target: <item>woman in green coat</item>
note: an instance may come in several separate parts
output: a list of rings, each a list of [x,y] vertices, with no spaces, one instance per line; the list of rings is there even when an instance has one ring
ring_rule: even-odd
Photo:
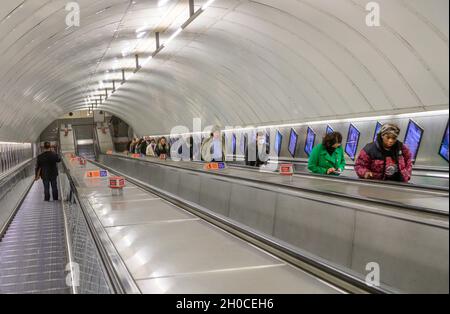
[[[345,167],[345,159],[343,150],[341,146],[342,144],[342,135],[338,132],[333,132],[326,135],[323,140],[323,143],[316,146],[311,153],[308,162],[308,168],[312,173],[332,175],[339,175],[344,171]]]

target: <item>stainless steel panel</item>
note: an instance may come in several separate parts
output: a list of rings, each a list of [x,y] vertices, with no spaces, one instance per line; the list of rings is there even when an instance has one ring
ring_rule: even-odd
[[[200,193],[201,175],[193,173],[182,172],[180,173],[179,186],[178,195],[186,200],[196,203],[199,203]]]
[[[110,203],[123,203],[128,202],[130,203],[138,201],[147,200],[152,200],[158,198],[158,197],[152,194],[146,194],[144,193],[132,195],[124,193],[123,195],[113,195],[102,197],[97,197],[97,196],[89,198],[89,203],[92,205]]]
[[[135,279],[154,278],[172,276],[191,273],[234,269],[244,267],[249,267],[279,264],[284,264],[277,259],[268,255],[245,242],[234,237],[202,221],[183,221],[179,222],[108,228],[108,233],[119,253],[122,257],[129,270]]]
[[[178,188],[180,176],[180,171],[176,169],[166,167],[164,170],[165,174],[164,175],[163,185],[162,187],[164,190],[176,195],[178,195]]]
[[[152,164],[148,164],[147,166],[149,169],[148,181],[147,182],[152,185],[156,186],[157,183],[162,181],[160,179],[162,175],[161,169],[159,166]]]
[[[278,198],[275,222],[274,237],[284,241],[301,249],[340,265],[350,267],[353,242],[354,225],[355,217],[355,210],[343,208],[343,207],[324,204],[309,200],[280,194]]]
[[[112,196],[111,188],[107,187],[85,187],[83,188],[78,188],[78,190],[82,195],[87,197],[90,198],[94,198],[101,197],[99,198],[107,197],[111,197],[112,199],[119,198],[121,197],[119,196]],[[147,194],[147,192],[143,191],[143,190],[134,186],[125,186],[123,190],[124,195],[122,196],[125,197],[132,197],[136,195],[141,195],[142,193]]]
[[[442,229],[420,224],[362,212],[358,212],[356,218],[355,242],[353,252],[352,268],[360,273],[366,274],[365,265],[370,262],[377,262],[380,266],[380,279],[382,283],[393,286],[406,292],[415,293],[448,293],[449,289],[449,234],[448,229]]]
[[[231,192],[231,183],[226,181],[221,180],[212,178],[206,176],[202,176],[201,182],[200,193],[200,205],[210,210],[220,214],[227,217],[229,216],[229,207]]]
[[[276,193],[236,183],[233,183],[230,200],[230,218],[267,234],[272,234],[274,226],[274,220],[277,195]]]
[[[324,293],[328,294],[341,293],[334,288],[304,272],[287,265],[280,266],[276,266],[245,268],[233,270],[190,274],[172,277],[141,280],[137,281],[137,284],[143,293],[152,294],[204,294],[205,292],[215,294],[299,294],[303,293],[312,294],[319,294]]]
[[[195,217],[160,199],[156,198],[157,199],[138,200],[133,202],[96,204],[92,206],[102,223],[106,227],[131,225],[144,224],[152,222],[171,221],[187,219],[194,219]]]
[[[151,170],[147,167],[146,166],[144,162],[140,161],[136,163],[135,162],[135,166],[133,170],[135,174],[135,176],[134,177],[139,179],[143,181],[148,183],[149,182],[149,178],[151,174]]]

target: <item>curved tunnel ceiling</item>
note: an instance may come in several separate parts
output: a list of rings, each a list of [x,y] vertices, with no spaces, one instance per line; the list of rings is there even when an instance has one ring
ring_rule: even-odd
[[[154,31],[160,31],[162,43],[188,18],[188,0],[140,0],[78,1],[81,11],[81,27],[66,27],[66,1],[33,0],[17,1],[3,1],[0,10],[0,140],[33,141],[51,121],[68,112],[86,108],[86,97],[95,98],[105,87],[110,88],[112,80],[121,80],[121,68],[126,69],[127,82],[99,107],[119,116],[132,125],[138,134],[167,134],[174,125],[192,126],[192,118],[201,117],[204,125],[238,126],[307,121],[330,118],[430,110],[448,108],[449,98],[449,2],[445,0],[380,0],[381,27],[366,26],[366,1],[358,0],[217,0],[139,71],[131,77],[137,52],[143,58],[154,52]],[[207,1],[195,0],[196,10]]]

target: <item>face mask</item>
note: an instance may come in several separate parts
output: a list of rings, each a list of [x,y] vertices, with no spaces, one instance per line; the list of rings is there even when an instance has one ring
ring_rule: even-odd
[[[258,141],[259,145],[264,145],[265,143],[265,139],[259,139]]]

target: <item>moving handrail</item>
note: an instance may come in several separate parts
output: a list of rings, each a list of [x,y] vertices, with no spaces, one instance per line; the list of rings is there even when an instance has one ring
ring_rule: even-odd
[[[5,193],[1,190],[7,183],[7,189],[10,190],[15,187],[9,184],[10,179],[11,180],[27,168],[29,167],[31,168],[34,164],[34,159],[31,158],[18,165],[4,173],[0,177],[0,203]],[[23,193],[20,194],[17,204],[11,210],[5,221],[2,223],[0,220],[0,239],[2,238],[9,226],[22,203],[31,188],[33,184],[33,180],[30,180],[25,189]]]
[[[26,160],[12,168],[5,172],[0,174],[0,185],[1,185],[3,180],[14,176],[15,174],[19,172],[24,168],[28,166],[33,160],[34,159],[30,158]]]
[[[433,191],[440,191],[449,192],[449,187],[445,186],[429,184],[409,183],[389,181],[367,180],[361,179],[357,177],[348,176],[344,175],[336,176],[332,176],[312,173],[306,170],[302,170],[294,169],[294,176],[305,176],[312,177],[325,178],[331,180],[347,182],[355,182],[367,184],[379,185],[386,186],[386,185],[390,186],[391,185],[395,187],[402,187],[410,189],[423,189]],[[259,171],[257,168],[234,162],[228,162],[229,167],[239,169],[245,169],[251,171]],[[295,165],[298,163],[287,160],[280,160],[279,163],[292,163]],[[440,170],[424,169],[427,171],[435,171],[441,173],[444,171]],[[306,167],[307,163],[300,163]],[[414,168],[413,171],[413,175],[420,176],[424,175],[420,175],[414,174]],[[420,168],[415,168],[415,170],[423,170]],[[441,179],[446,179],[441,177],[437,177]],[[447,179],[448,182],[448,176]]]
[[[406,203],[398,201],[387,200],[382,197],[382,195],[378,198],[368,195],[347,194],[326,189],[308,187],[300,184],[296,185],[291,182],[280,180],[279,182],[267,179],[272,178],[277,179],[278,176],[270,172],[250,171],[253,176],[244,176],[246,169],[238,169],[230,167],[230,169],[241,173],[230,173],[206,171],[197,163],[163,161],[153,158],[142,158],[136,159],[123,154],[115,154],[109,155],[103,155],[134,160],[138,160],[168,167],[196,172],[238,180],[243,180],[254,183],[286,188],[295,191],[304,191],[310,193],[321,195],[331,195],[337,197],[367,202],[368,201],[377,204],[392,206],[403,209],[417,211],[421,213],[428,213],[448,217],[449,211],[444,209],[434,208]],[[448,204],[448,194],[443,191],[439,191],[426,189],[417,189],[413,187],[409,187],[406,191],[403,186],[388,185],[391,189],[395,189],[399,193],[412,193],[411,196],[415,196],[417,193],[421,193],[429,198],[442,197],[443,199],[447,198],[446,204]],[[362,182],[353,182],[360,187],[376,187],[380,189],[380,183],[373,185],[369,182],[364,181]],[[328,180],[328,178],[313,176],[304,176],[308,179],[323,180]],[[300,177],[295,175],[294,179]],[[385,186],[381,185],[384,189]],[[261,178],[255,176],[260,176]]]

